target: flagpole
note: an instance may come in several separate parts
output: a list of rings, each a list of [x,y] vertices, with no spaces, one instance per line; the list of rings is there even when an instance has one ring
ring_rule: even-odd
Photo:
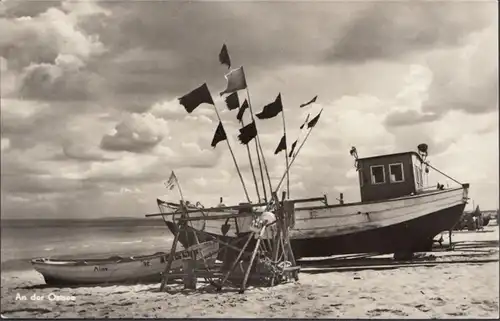
[[[282,183],[289,171],[291,167],[298,155],[302,147],[307,140],[314,127],[314,126],[309,129],[309,130],[294,156],[293,156],[291,161],[288,166],[285,173],[283,175],[276,188],[275,193],[277,193]],[[321,112],[324,109],[321,109],[320,114]]]
[[[182,201],[184,202],[184,199],[181,187],[177,177],[174,172],[173,170],[172,172],[173,174],[177,185],[180,196]]]
[[[252,159],[249,146],[246,144],[247,155],[248,155],[250,165],[253,178],[256,190],[256,192],[258,199],[258,203],[261,200],[259,191],[257,179],[255,173]],[[241,126],[244,127],[244,123],[243,120],[241,120],[239,121]]]
[[[246,186],[242,176],[238,165],[232,149],[228,139],[227,136],[225,140],[229,149],[234,163],[245,193],[247,200],[250,204],[251,201],[250,200]],[[222,120],[221,119],[217,108],[214,103],[213,105],[217,116],[220,123],[222,124]]]
[[[267,192],[266,190],[264,177],[262,168],[262,164],[260,155],[258,147],[257,140],[254,141],[258,162],[262,185],[263,189],[264,197],[264,201],[267,202]]]
[[[267,165],[264,154],[263,153],[261,145],[258,131],[257,130],[256,138],[257,144],[261,154],[268,181],[270,190],[271,193],[273,189],[272,186],[271,181],[268,170]],[[247,84],[246,88],[248,100],[252,121],[255,122],[250,96],[249,89]]]
[[[283,126],[285,141],[285,169],[289,168],[288,167],[289,162],[288,155],[287,141],[286,132],[286,126],[285,117],[284,106],[282,109],[282,116]],[[290,190],[289,171],[287,170],[286,169],[287,187],[287,198],[290,199]]]

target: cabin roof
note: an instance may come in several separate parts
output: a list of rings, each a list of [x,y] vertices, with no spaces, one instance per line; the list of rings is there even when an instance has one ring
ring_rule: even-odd
[[[358,158],[358,162],[360,160],[371,160],[375,159],[384,158],[392,156],[400,156],[410,154],[416,156],[422,163],[423,161],[419,154],[413,151],[408,151],[410,152],[404,152],[389,154],[380,155],[368,157]]]

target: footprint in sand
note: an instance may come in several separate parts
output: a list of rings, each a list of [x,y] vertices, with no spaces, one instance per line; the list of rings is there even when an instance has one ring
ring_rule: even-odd
[[[442,298],[438,297],[433,297],[429,299],[433,301],[434,301],[436,305],[441,306],[445,305],[446,304],[444,300]]]
[[[124,303],[118,302],[120,303],[115,303],[111,305],[114,306],[128,306],[133,305],[133,302],[122,302]]]
[[[476,301],[475,300],[471,302],[473,303],[471,304],[480,305],[482,306],[484,310],[494,312],[498,312],[498,303],[493,302],[488,300]]]
[[[382,308],[378,308],[376,309],[370,310],[367,312],[369,316],[375,317],[373,316],[379,316],[383,313],[386,312],[394,314],[398,316],[408,316],[408,314],[400,310],[386,309]]]
[[[453,312],[449,313],[446,313],[447,315],[456,317],[459,316],[463,316],[467,315],[463,312]]]
[[[109,293],[112,294],[116,295],[130,293],[127,291],[120,291],[116,292]]]
[[[431,310],[431,309],[422,304],[418,304],[420,305],[416,305],[415,308],[422,312],[427,312]]]

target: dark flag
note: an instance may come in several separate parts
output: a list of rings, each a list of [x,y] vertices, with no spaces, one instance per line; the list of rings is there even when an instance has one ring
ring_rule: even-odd
[[[284,134],[279,143],[279,144],[276,149],[274,153],[275,155],[282,151],[282,150],[286,150],[286,135]]]
[[[300,129],[303,129],[304,125],[305,126],[309,119],[310,115],[311,114],[308,114],[304,122],[300,127]]]
[[[245,111],[249,106],[247,101],[245,98],[245,100],[239,109],[237,116],[237,119],[240,121],[242,121],[243,116]]]
[[[219,124],[216,130],[212,141],[211,146],[215,148],[216,146],[219,142],[227,139],[226,133],[222,124],[222,122],[219,122]]]
[[[316,102],[316,100],[318,96],[316,95],[315,97],[306,103],[300,105],[300,108],[305,107],[315,102]]]
[[[199,105],[203,103],[214,104],[212,97],[206,83],[204,84],[185,95],[179,98],[179,103],[183,105],[188,113],[192,113],[194,109],[196,109]]]
[[[256,124],[255,126],[255,121],[254,121],[243,127],[244,128],[239,129],[240,133],[238,136],[238,138],[242,144],[248,144],[252,139],[256,137],[257,133]]]
[[[221,64],[229,66],[228,67],[228,69],[230,68],[231,64],[230,57],[228,53],[227,47],[224,43],[223,46],[219,54],[219,60]]]
[[[319,114],[310,121],[307,125],[308,128],[311,128],[315,126],[318,121],[320,116],[322,112],[322,109]]]
[[[292,157],[292,155],[297,144],[297,139],[291,146],[291,151],[290,149],[289,157]]]
[[[255,115],[260,119],[269,119],[274,117],[280,113],[283,109],[281,98],[281,94],[278,94],[278,95],[274,102],[271,103],[265,106],[264,107],[262,111],[258,114]]]
[[[239,106],[239,100],[237,92],[233,92],[232,94],[228,95],[225,99],[226,104],[229,110],[233,110],[238,108]]]

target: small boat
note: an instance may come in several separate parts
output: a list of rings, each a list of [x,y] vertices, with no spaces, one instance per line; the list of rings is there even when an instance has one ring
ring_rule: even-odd
[[[73,285],[106,284],[133,283],[160,282],[162,274],[168,261],[169,253],[158,252],[151,255],[124,257],[116,256],[100,259],[74,259],[68,260],[45,258],[35,258],[30,261],[36,271],[43,275],[46,284],[51,285]],[[197,260],[205,260],[208,266],[214,266],[218,251],[218,243],[214,242],[206,242],[198,246]],[[184,259],[191,257],[192,249],[175,252],[171,269],[176,270],[182,268]]]

